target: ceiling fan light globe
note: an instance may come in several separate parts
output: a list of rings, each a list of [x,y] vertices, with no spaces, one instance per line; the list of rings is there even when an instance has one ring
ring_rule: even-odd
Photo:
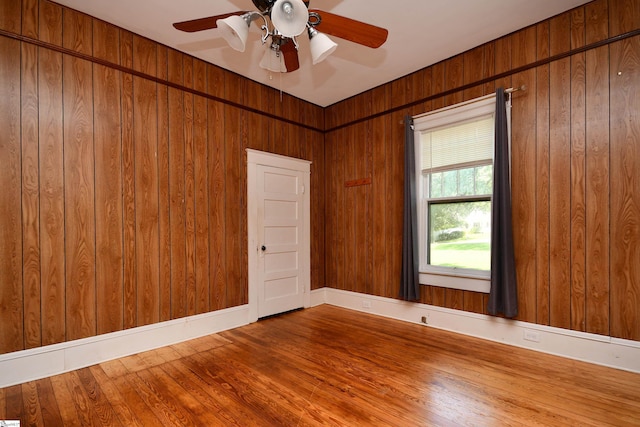
[[[302,0],[277,0],[271,10],[271,21],[280,34],[286,37],[294,37],[300,35],[306,29],[309,16],[308,9]]]
[[[282,53],[270,48],[265,51],[265,52],[259,66],[264,69],[268,70],[272,72],[280,72],[284,73],[287,72]]]
[[[310,49],[312,60],[313,66],[321,62],[325,59],[337,48],[337,44],[331,40],[328,36],[322,33],[316,32],[310,39]]]
[[[244,52],[248,36],[250,20],[248,22],[242,16],[234,15],[217,21],[218,28],[222,31],[222,36],[233,49],[242,52]]]

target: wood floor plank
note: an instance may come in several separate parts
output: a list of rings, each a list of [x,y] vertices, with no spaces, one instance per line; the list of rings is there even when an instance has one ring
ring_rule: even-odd
[[[113,379],[130,373],[126,366],[122,363],[122,359],[116,359],[110,361],[104,362],[99,365],[101,369],[102,369],[109,379]]]
[[[234,394],[227,392],[226,387],[213,387],[215,374],[207,371],[208,370],[195,369],[189,360],[183,359],[171,365],[175,370],[176,376],[182,384],[189,383],[188,388],[195,394],[203,396],[203,402],[220,410],[222,416],[229,418],[229,425],[235,425],[258,426],[264,424],[262,420],[252,407],[243,404],[243,402],[236,400]]]
[[[158,352],[152,351],[148,351],[129,356],[121,359],[120,360],[129,372],[136,372],[156,366],[165,362],[165,360],[159,356]]]
[[[240,404],[232,410],[230,402],[213,392],[209,386],[180,360],[173,363],[162,366],[162,371],[191,395],[199,401],[203,409],[211,411],[218,420],[218,424],[223,424],[227,426],[240,426],[249,425],[252,418],[245,409]],[[238,419],[230,415],[231,411]]]
[[[209,335],[201,337],[195,339],[172,345],[171,347],[184,357],[200,352],[210,350],[231,343],[231,341],[217,334],[215,335]]]
[[[137,374],[140,376],[144,376],[147,381],[154,384],[157,390],[161,391],[163,395],[171,397],[171,402],[179,408],[184,408],[187,415],[189,415],[193,425],[215,425],[226,424],[225,419],[217,417],[215,413],[210,411],[206,406],[201,403],[197,395],[193,395],[178,382],[176,381],[163,369],[165,365],[161,365]]]
[[[256,410],[268,425],[299,425],[304,420],[303,425],[323,425],[324,421],[313,408],[307,413],[307,417],[302,421],[301,417],[309,406],[307,401],[296,394],[289,385],[284,387],[279,383],[279,379],[273,380],[264,374],[270,371],[274,371],[277,361],[259,366],[254,369],[249,365],[245,365],[241,361],[245,357],[233,358],[221,357],[221,352],[213,352],[209,354],[201,353],[192,357],[191,360],[197,359],[200,367],[206,366],[228,374],[217,377],[223,380],[219,384],[230,384],[239,402],[244,401]],[[232,347],[225,347],[224,350],[231,351]]]
[[[357,407],[363,408],[366,414],[373,414],[381,418],[377,420],[368,420],[373,423],[394,423],[412,424],[419,420],[419,424],[443,423],[447,417],[459,422],[452,414],[456,414],[457,397],[446,398],[446,394],[453,394],[446,388],[440,389],[436,402],[423,397],[416,399],[416,395],[429,396],[429,388],[440,387],[440,381],[431,384],[432,374],[423,377],[413,372],[411,362],[397,364],[398,360],[388,360],[374,349],[377,358],[372,359],[367,344],[359,343],[357,339],[348,343],[335,335],[331,340],[332,344],[330,348],[317,349],[313,346],[303,345],[308,348],[304,353],[297,351],[303,358],[295,361],[295,366],[302,366],[304,371],[311,371],[316,378],[325,379],[327,371],[332,373],[326,380],[328,386],[337,388],[336,392],[343,393],[350,400],[357,400],[359,396],[367,396],[367,402],[358,402]],[[473,400],[469,399],[465,404],[466,415],[473,411],[475,419],[492,418],[485,415],[491,413],[491,408],[483,407],[481,403],[472,406]],[[277,348],[285,354],[291,352],[293,347],[302,345],[294,339]],[[326,355],[326,365],[315,368],[314,356],[319,351]],[[388,395],[396,397],[392,406],[387,405]],[[368,394],[372,387],[379,392],[372,396]],[[349,354],[349,360],[336,355],[345,353]],[[406,414],[411,414],[410,419],[406,419]],[[418,356],[424,359],[424,353]],[[279,358],[285,358],[282,353]],[[423,368],[419,366],[418,373]],[[422,419],[417,416],[422,415]]]
[[[122,396],[114,383],[105,372],[100,365],[94,365],[89,368],[93,376],[100,385],[105,397],[110,404],[122,425],[129,426],[143,426]]]
[[[640,374],[603,367],[435,329],[326,305],[260,320],[246,326],[21,385],[0,389],[0,416],[23,421],[23,425],[230,426],[484,426],[607,426],[640,425]]]
[[[361,393],[354,390],[354,380],[346,377],[336,378],[336,371],[316,364],[311,358],[286,356],[274,350],[270,359],[263,359],[262,363],[250,355],[258,354],[251,346],[251,342],[240,339],[238,343],[233,350],[233,354],[238,355],[236,359],[245,361],[246,366],[241,367],[242,370],[254,370],[269,378],[268,388],[280,394],[278,387],[285,388],[304,398],[308,407],[299,409],[301,420],[311,418],[315,420],[320,420],[324,423],[330,423],[332,419],[338,419],[346,425],[357,425],[366,420],[368,424],[383,424],[379,410],[388,411],[388,404],[374,405],[354,404],[353,398]],[[395,393],[395,390],[386,387],[380,389],[379,398],[383,399],[387,393]],[[415,422],[416,412],[411,421]],[[433,421],[434,417],[432,413],[429,418]],[[392,409],[391,417],[396,409]],[[217,357],[223,356],[218,352]],[[403,406],[406,401],[398,406]]]
[[[51,377],[51,383],[54,390],[54,394],[60,410],[60,416],[62,420],[62,425],[68,426],[79,425],[83,425],[82,421],[73,402],[74,402],[74,398],[68,389],[66,383],[67,374],[62,374]]]
[[[5,398],[6,404],[6,410],[5,415],[6,419],[13,420],[20,420],[24,418],[24,409],[22,395],[22,390],[20,385],[16,385],[11,387],[6,388]]]
[[[6,413],[6,388],[0,388],[0,419],[5,419],[7,418]]]
[[[22,392],[25,422],[26,425],[40,425],[44,424],[40,402],[38,398],[37,382],[32,381],[22,384]]]
[[[116,386],[117,391],[125,401],[128,407],[140,422],[140,424],[145,426],[162,425],[161,419],[157,417],[151,407],[139,393],[135,386],[130,380],[130,378],[135,378],[135,374],[129,374],[117,377],[112,381]]]
[[[206,381],[210,387],[223,391],[224,395],[232,401],[234,405],[241,405],[248,408],[251,412],[255,425],[286,425],[285,422],[287,414],[278,413],[272,406],[275,406],[265,394],[265,390],[261,390],[252,388],[251,384],[240,379],[242,377],[246,378],[246,373],[228,371],[224,365],[224,361],[218,360],[220,358],[205,358],[200,353],[189,357],[189,367]]]
[[[53,426],[58,426],[63,425],[62,419],[60,414],[60,410],[57,403],[52,385],[52,383],[49,378],[45,378],[36,382],[37,384],[38,397],[42,413],[42,425]]]
[[[106,423],[102,416],[106,411],[102,403],[93,398],[86,390],[80,377],[82,370],[77,371],[73,371],[64,377],[66,385],[71,396],[71,403],[75,406],[80,422],[81,426],[110,426],[109,421],[112,417],[108,415]],[[117,423],[113,425],[119,425]]]
[[[80,382],[89,400],[91,408],[93,409],[101,425],[108,426],[114,426],[121,425],[111,405],[105,396],[100,385],[93,376],[89,368],[84,368],[77,371]]]

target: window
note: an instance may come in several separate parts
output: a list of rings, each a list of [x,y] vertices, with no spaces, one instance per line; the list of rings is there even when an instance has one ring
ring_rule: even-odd
[[[420,283],[485,292],[489,292],[491,236],[491,201],[493,182],[494,129],[495,95],[485,97],[432,112],[414,118],[419,231]]]

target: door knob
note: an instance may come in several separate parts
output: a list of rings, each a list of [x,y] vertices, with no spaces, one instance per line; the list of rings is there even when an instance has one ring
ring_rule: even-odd
[[[262,245],[261,248],[262,251],[265,251],[266,250],[266,246]]]

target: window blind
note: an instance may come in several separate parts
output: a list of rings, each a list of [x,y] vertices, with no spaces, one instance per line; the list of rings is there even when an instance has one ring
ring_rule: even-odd
[[[421,132],[420,136],[421,150],[421,170],[426,171],[435,171],[439,169],[451,169],[458,165],[472,164],[482,162],[493,158],[494,133],[494,120],[493,113],[485,116],[478,117],[465,122]]]

